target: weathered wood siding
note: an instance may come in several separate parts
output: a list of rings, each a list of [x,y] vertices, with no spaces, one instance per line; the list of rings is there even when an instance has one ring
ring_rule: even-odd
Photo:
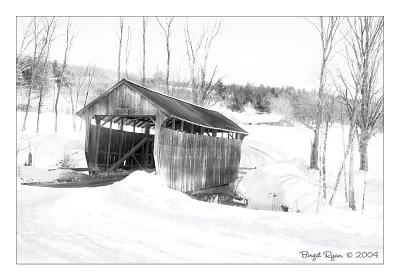
[[[159,146],[155,150],[155,154],[158,169],[158,173],[168,187],[185,192],[198,190],[221,185],[225,185],[236,180],[238,174],[241,150],[241,141],[237,139],[233,139],[221,138],[191,134],[160,127],[157,145]]]
[[[128,87],[126,85],[122,84],[97,102],[89,106],[85,114],[90,118],[94,115],[105,115],[118,114],[118,110],[123,109],[128,109],[128,115],[138,115],[143,114],[156,115],[157,108],[150,102],[144,98],[138,93],[134,91]]]
[[[154,141],[154,158],[156,170],[157,175],[159,172],[160,166],[159,162],[159,158],[161,155],[160,151],[159,140],[162,135],[160,132],[161,126],[162,128],[163,122],[169,117],[162,112],[163,111],[158,110],[156,114],[155,132]]]

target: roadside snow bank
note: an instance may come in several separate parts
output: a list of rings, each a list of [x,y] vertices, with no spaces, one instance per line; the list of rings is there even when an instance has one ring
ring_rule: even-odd
[[[53,182],[57,180],[66,180],[74,178],[75,179],[81,178],[87,175],[70,170],[66,170],[60,169],[50,171],[46,169],[38,168],[30,166],[17,166],[17,179],[20,183],[41,182]]]

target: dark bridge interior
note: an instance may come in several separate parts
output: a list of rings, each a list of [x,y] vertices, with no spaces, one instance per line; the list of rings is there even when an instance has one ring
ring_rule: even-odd
[[[108,170],[112,171],[118,169],[130,170],[139,169],[152,169],[155,167],[153,154],[154,144],[154,131],[155,115],[136,115],[132,116],[112,115],[95,115],[90,126],[88,145],[88,151],[86,154],[89,168],[93,168],[99,170]]]

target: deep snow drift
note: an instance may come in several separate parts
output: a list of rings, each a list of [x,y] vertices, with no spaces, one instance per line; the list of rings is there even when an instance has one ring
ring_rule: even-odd
[[[354,218],[347,216],[327,219],[305,214],[259,211],[203,202],[192,199],[184,194],[162,186],[158,178],[154,175],[143,172],[135,172],[124,180],[105,187],[72,189],[65,189],[18,186],[18,263],[48,262],[59,263],[63,262],[98,263],[144,263],[148,262],[181,263],[190,262],[213,263],[245,262],[256,263],[301,262],[313,262],[309,259],[301,259],[299,252],[306,250],[312,252],[331,250],[335,253],[373,250],[382,253],[382,237],[377,229],[378,221],[365,218]],[[382,256],[377,259],[364,259],[363,262],[382,262]],[[338,259],[334,262],[349,262],[349,259]],[[330,259],[321,259],[316,262],[330,262]]]

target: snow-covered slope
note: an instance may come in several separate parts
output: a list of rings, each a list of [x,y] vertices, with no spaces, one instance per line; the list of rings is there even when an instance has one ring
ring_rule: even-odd
[[[184,263],[188,262],[211,263],[249,262],[254,263],[313,262],[309,259],[302,259],[299,252],[305,250],[314,252],[330,250],[337,253],[371,250],[380,252],[379,259],[363,259],[364,262],[382,262],[382,237],[380,233],[378,221],[360,217],[356,219],[349,215],[328,219],[304,214],[260,211],[203,202],[194,200],[182,193],[163,187],[156,176],[143,172],[135,172],[124,180],[107,187],[72,189],[65,189],[18,186],[18,231],[17,235],[18,263],[64,263],[68,262],[91,263]],[[337,259],[335,263],[352,261],[349,259]],[[318,259],[317,262],[330,262],[330,259]]]
[[[242,145],[242,154],[240,166],[246,168],[257,168],[248,172],[239,185],[238,189],[249,198],[249,208],[269,210],[280,210],[281,205],[287,206],[292,210],[315,214],[317,202],[319,180],[318,171],[312,171],[308,169],[310,150],[313,137],[313,131],[305,126],[294,122],[292,127],[264,125],[252,125],[242,124],[243,128],[249,132]],[[383,217],[383,136],[379,134],[370,140],[369,149],[369,169],[366,179],[367,183],[364,214],[374,217]],[[343,131],[341,126],[336,124],[330,128],[327,146],[327,197],[330,198],[344,153],[343,136],[347,138],[347,126]],[[358,171],[359,155],[355,153],[354,161],[355,169],[355,197],[357,208],[361,210],[363,197],[364,177],[362,171]],[[343,180],[341,180],[335,200],[334,207],[343,210],[347,210],[344,191]],[[236,114],[237,121],[246,123],[247,119],[253,117],[254,112],[248,111],[242,114]],[[270,115],[257,115],[258,121],[265,123],[269,121]],[[326,202],[322,201],[320,206],[324,206]],[[358,209],[357,214],[362,212]]]

